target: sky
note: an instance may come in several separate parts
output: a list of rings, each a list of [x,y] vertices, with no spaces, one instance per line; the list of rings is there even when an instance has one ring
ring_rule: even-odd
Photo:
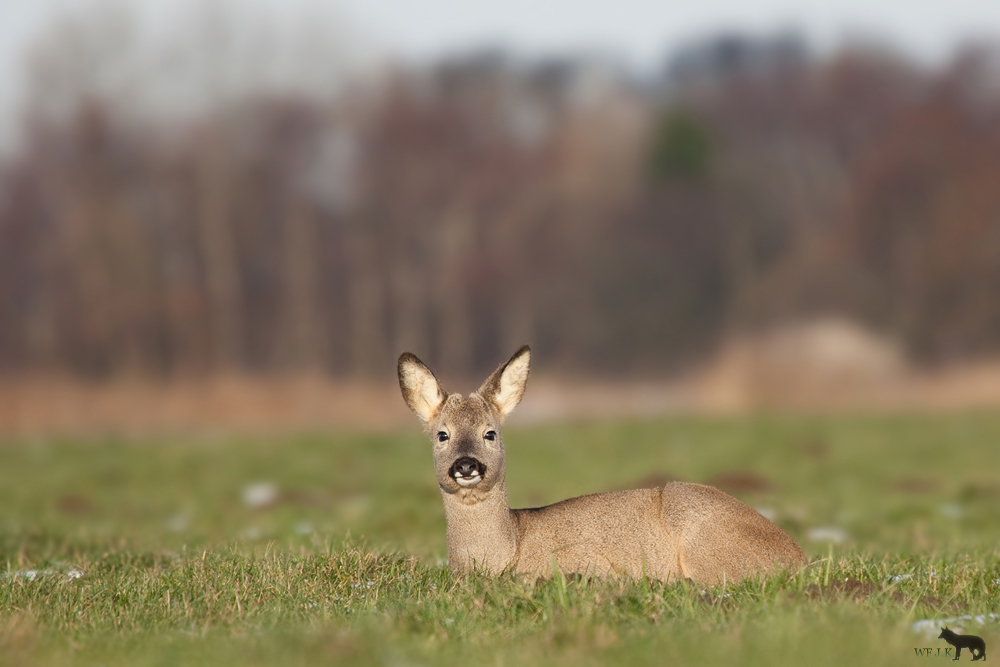
[[[993,0],[627,0],[503,0],[362,0],[343,4],[344,12],[367,30],[410,55],[420,57],[487,42],[506,44],[541,53],[593,47],[622,55],[633,67],[646,68],[656,66],[672,46],[691,37],[730,29],[766,32],[788,29],[799,30],[827,49],[854,36],[882,38],[924,60],[933,61],[944,57],[956,42],[968,36],[1000,35],[1000,2]]]
[[[697,36],[734,30],[765,34],[791,29],[804,35],[823,51],[848,41],[881,41],[927,63],[941,63],[962,39],[1000,37],[1000,0],[683,0],[366,0],[0,0],[0,140],[2,144],[4,120],[14,115],[21,100],[24,50],[55,17],[66,12],[88,12],[101,5],[125,5],[143,17],[155,33],[158,25],[168,25],[185,6],[214,1],[239,7],[242,12],[259,14],[280,21],[328,22],[348,29],[371,54],[387,54],[421,62],[444,55],[485,46],[501,46],[529,56],[577,52],[594,52],[617,58],[636,71],[654,71],[672,49]]]

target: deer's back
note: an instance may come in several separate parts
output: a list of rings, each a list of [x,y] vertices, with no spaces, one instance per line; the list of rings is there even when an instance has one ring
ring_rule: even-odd
[[[564,571],[596,574],[646,575],[665,580],[690,578],[702,583],[715,583],[723,579],[736,580],[757,572],[801,564],[805,560],[801,551],[790,537],[747,505],[714,488],[697,484],[671,483],[662,488],[644,489],[581,496],[541,508],[512,510],[518,537],[516,571],[527,574],[547,576],[551,574],[553,561]]]

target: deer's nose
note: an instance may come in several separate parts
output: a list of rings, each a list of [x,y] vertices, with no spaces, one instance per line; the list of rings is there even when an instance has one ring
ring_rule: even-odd
[[[460,477],[465,478],[481,477],[485,476],[486,467],[483,463],[476,459],[471,457],[463,457],[456,460],[449,471],[449,475],[454,478]]]

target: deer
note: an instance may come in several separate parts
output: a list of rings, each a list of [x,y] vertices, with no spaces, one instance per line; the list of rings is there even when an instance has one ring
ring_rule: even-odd
[[[428,367],[409,351],[399,357],[397,369],[403,400],[421,421],[432,443],[435,474],[445,507],[448,566],[456,575],[479,571],[495,576],[509,571],[526,578],[548,578],[559,572],[587,576],[644,577],[667,582],[689,580],[706,587],[806,565],[804,552],[789,535],[749,506],[716,488],[695,483],[671,482],[659,487],[583,495],[538,508],[510,509],[505,482],[505,448],[500,432],[504,420],[522,400],[530,369],[530,347],[524,346],[490,375],[478,390],[466,396],[446,391]]]

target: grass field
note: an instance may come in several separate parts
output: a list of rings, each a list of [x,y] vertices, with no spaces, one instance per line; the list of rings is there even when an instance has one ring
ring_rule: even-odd
[[[18,442],[0,448],[0,663],[105,665],[332,664],[706,664],[919,664],[915,649],[948,647],[933,629],[940,618],[986,639],[988,654],[1000,635],[1000,415],[939,417],[680,419],[509,429],[503,434],[508,453],[508,487],[514,506],[540,505],[583,493],[641,485],[669,478],[714,482],[769,514],[798,540],[815,563],[802,572],[705,591],[693,586],[642,581],[580,580],[559,576],[533,584],[481,576],[453,577],[445,567],[444,518],[427,442],[417,429],[396,435],[313,436],[270,440]]]

